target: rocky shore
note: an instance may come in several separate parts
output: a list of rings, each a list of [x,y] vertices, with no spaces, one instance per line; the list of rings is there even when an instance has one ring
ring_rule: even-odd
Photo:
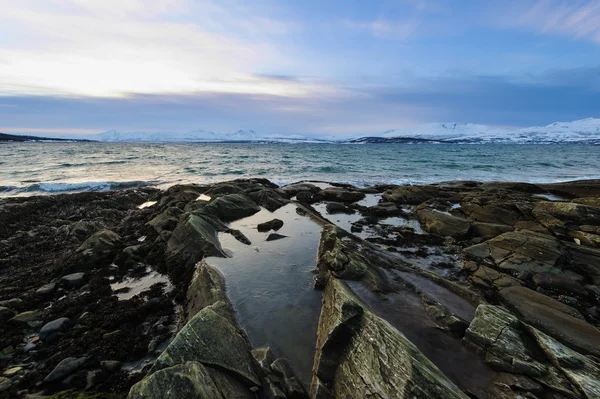
[[[164,191],[149,189],[0,199],[0,398],[444,398],[600,398],[600,180],[552,184],[452,182],[420,186],[379,186],[360,188],[337,183],[301,182],[281,188],[262,178],[203,185],[180,185]]]

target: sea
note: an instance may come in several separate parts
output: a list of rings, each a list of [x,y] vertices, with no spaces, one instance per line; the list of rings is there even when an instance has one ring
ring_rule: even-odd
[[[364,144],[360,145],[322,144],[185,143],[178,144],[73,142],[69,143],[0,143],[0,196],[24,196],[86,191],[101,191],[148,186],[165,188],[175,184],[192,183],[201,184],[250,177],[266,178],[279,185],[305,180],[351,183],[363,187],[379,184],[419,184],[458,180],[495,181],[518,181],[536,183],[545,183],[587,179],[600,179],[600,146],[569,144],[520,145],[516,144]]]

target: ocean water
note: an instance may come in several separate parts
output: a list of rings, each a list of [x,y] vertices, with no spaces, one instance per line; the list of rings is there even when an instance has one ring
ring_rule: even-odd
[[[205,144],[67,143],[0,143],[0,196],[31,195],[92,190],[96,191],[141,186],[167,187],[179,183],[206,183],[246,177],[263,177],[281,185],[301,180],[319,180],[351,183],[361,187],[380,183],[415,184],[457,180],[547,182],[600,178],[600,146],[582,145],[507,145],[497,144],[475,145],[432,144],[420,145],[396,144],[337,145],[333,144]]]

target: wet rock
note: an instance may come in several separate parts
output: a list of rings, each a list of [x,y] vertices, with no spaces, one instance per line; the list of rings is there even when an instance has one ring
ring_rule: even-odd
[[[70,288],[79,288],[83,286],[87,279],[86,274],[82,272],[78,272],[61,277],[59,281],[62,286]]]
[[[10,319],[16,315],[16,312],[13,310],[3,306],[0,306],[0,321],[5,321],[9,319]]]
[[[498,291],[499,290],[506,287],[517,286],[521,286],[525,284],[523,282],[515,278],[491,268],[484,266],[480,266],[470,277],[470,281],[474,284],[487,288],[493,288]]]
[[[263,371],[271,373],[271,364],[276,360],[272,352],[270,346],[265,348],[260,348],[254,349],[250,352],[254,358],[260,366]]]
[[[527,230],[543,234],[550,234],[550,233],[547,228],[538,222],[534,221],[519,221],[514,225],[515,229],[518,229]]]
[[[288,237],[287,236],[276,233],[272,233],[267,236],[266,241],[273,241],[281,239]]]
[[[415,186],[401,186],[391,190],[387,190],[382,197],[387,201],[399,204],[403,204],[418,205],[439,195],[439,188],[428,186],[423,186],[419,187]]]
[[[42,317],[42,312],[38,310],[34,310],[32,311],[28,311],[20,313],[11,318],[9,321],[17,322],[22,323],[27,323],[38,320]]]
[[[0,301],[0,306],[8,308],[15,310],[19,310],[22,306],[23,305],[23,301],[21,299],[17,298],[11,298],[13,299],[4,300]]]
[[[302,202],[313,202],[313,194],[307,191],[300,191],[296,196],[296,200]]]
[[[600,185],[598,180],[580,180],[582,181],[577,181],[562,183],[543,184],[537,185],[546,191],[559,195],[564,195],[570,197],[590,197],[588,196],[600,197]]]
[[[113,231],[108,229],[104,229],[94,234],[89,238],[85,240],[77,250],[78,253],[82,256],[81,263],[85,263],[87,261],[91,261],[90,267],[91,266],[95,265],[105,260],[109,259],[114,252],[116,247],[121,243],[121,237]]]
[[[224,229],[219,223],[204,215],[200,216],[199,215],[189,214],[181,222],[174,231],[167,243],[167,250],[169,256],[189,260],[190,263],[195,263],[203,256],[215,256],[224,257],[226,256],[223,251],[217,237],[218,232]]]
[[[56,283],[50,283],[46,284],[36,290],[36,294],[37,294],[41,296],[47,296],[53,293],[56,289],[57,288]]]
[[[591,206],[598,208],[600,208],[600,196],[596,197],[588,197],[576,198],[571,201],[572,202],[581,204]]]
[[[538,203],[534,210],[534,214],[549,214],[563,221],[572,222],[578,224],[589,224],[596,225],[600,224],[600,208],[569,202],[549,202],[543,201]]]
[[[308,399],[309,396],[304,387],[299,380],[295,377],[288,378],[284,378],[282,384],[285,392],[288,398],[301,399],[305,398]]]
[[[202,210],[204,214],[218,217],[221,220],[225,222],[236,220],[245,217],[250,216],[260,211],[260,207],[250,198],[242,194],[229,194],[217,198],[205,206]]]
[[[579,312],[573,308],[549,297],[523,287],[510,287],[500,291],[501,299],[527,323],[548,334],[564,344],[584,354],[591,354],[595,356],[600,356],[600,331],[585,321]]]
[[[179,217],[182,215],[183,211],[176,207],[169,207],[156,216],[151,220],[147,224],[155,229],[156,232],[160,234],[164,231],[170,232],[174,230],[178,223]]]
[[[80,369],[88,359],[85,357],[75,358],[77,357],[67,357],[60,362],[44,379],[44,382],[50,383],[59,381],[65,378]]]
[[[199,311],[180,331],[157,360],[154,367],[156,370],[169,367],[189,361],[195,361],[207,366],[215,367],[233,374],[250,385],[260,385],[259,379],[253,370],[253,361],[250,354],[249,346],[229,320],[220,315],[213,309],[214,304]]]
[[[133,386],[130,391],[128,397],[130,399],[188,398],[254,398],[254,394],[242,384],[227,374],[215,368],[205,366],[198,362],[189,361],[156,372]]]
[[[53,339],[57,334],[61,333],[67,329],[71,324],[70,318],[63,317],[58,319],[57,319],[47,323],[42,327],[39,333],[39,336],[42,341],[48,341]]]
[[[461,237],[465,236],[469,230],[470,226],[470,222],[464,219],[449,215],[434,210],[424,209],[417,212],[417,216],[428,232],[442,236]]]
[[[342,203],[336,202],[330,202],[325,205],[327,206],[326,207],[327,213],[331,214],[342,213],[351,214],[355,213],[355,210],[349,207],[348,207]]]
[[[209,265],[203,260],[195,271],[188,289],[187,293],[185,313],[185,321],[189,321],[193,317],[201,310],[209,306],[214,305],[213,310],[217,311],[219,314],[229,320],[231,324],[235,325],[235,316],[233,310],[225,292],[225,283],[223,277],[217,268]]]
[[[283,197],[278,190],[270,189],[261,190],[249,193],[249,197],[261,206],[272,212],[289,203],[288,199]]]
[[[4,377],[0,377],[0,393],[7,391],[11,386],[12,385],[12,381],[8,378]]]
[[[302,193],[306,193],[311,196],[318,192],[322,189],[310,183],[295,183],[283,187],[282,190],[286,193],[291,197],[298,194]]]
[[[82,240],[89,237],[94,233],[104,228],[105,227],[101,221],[89,220],[81,220],[68,225],[68,234]]]
[[[465,203],[461,203],[461,209],[468,217],[474,221],[495,224],[508,225],[512,226],[521,219],[521,215],[517,207],[512,204],[497,200],[497,202],[483,204],[479,204],[474,202]]]
[[[313,381],[311,387],[311,396],[326,395],[330,397],[357,398],[373,397],[390,398],[468,398],[445,376],[402,334],[388,323],[375,315],[359,300],[341,280],[331,279],[325,291],[323,306],[319,322],[317,349],[313,369]]]
[[[231,234],[235,239],[243,244],[247,245],[251,245],[252,244],[250,240],[239,230],[235,229],[231,229],[227,230],[227,233]]]
[[[294,376],[293,370],[291,368],[289,364],[286,360],[282,358],[278,358],[270,364],[270,368],[277,376],[285,378],[289,378]]]
[[[496,267],[504,271],[519,273],[520,272],[543,272],[559,270],[562,265],[564,256],[559,241],[550,236],[525,230],[521,230],[502,234],[483,243],[466,248],[463,252],[469,257],[482,261],[488,261]]]
[[[328,201],[350,203],[354,202],[359,201],[365,198],[365,194],[359,191],[353,191],[346,189],[338,187],[331,187],[320,191],[312,196],[314,198],[321,201]]]
[[[585,297],[589,294],[584,287],[572,278],[564,275],[549,273],[536,273],[532,279],[536,286],[552,291],[569,295],[581,296]]]
[[[371,207],[366,210],[371,215],[379,217],[389,216],[393,216],[399,214],[400,212],[398,208],[395,203],[391,202],[383,202]]]
[[[473,222],[470,229],[469,234],[476,237],[482,237],[486,239],[492,238],[507,232],[511,232],[515,229],[511,226],[498,224],[478,222]]]
[[[103,334],[102,337],[103,340],[109,340],[114,338],[117,337],[122,334],[122,331],[120,330],[117,330],[113,331],[106,333]]]
[[[272,220],[262,223],[258,224],[256,229],[260,232],[267,232],[271,230],[275,230],[276,231],[283,227],[284,222],[282,220],[278,219],[272,219]]]
[[[571,237],[578,240],[583,245],[592,246],[590,247],[600,248],[600,235],[581,231],[571,231],[567,234]]]
[[[114,360],[105,360],[100,362],[103,369],[104,369],[110,373],[115,373],[121,370],[122,366],[122,363],[118,361]]]

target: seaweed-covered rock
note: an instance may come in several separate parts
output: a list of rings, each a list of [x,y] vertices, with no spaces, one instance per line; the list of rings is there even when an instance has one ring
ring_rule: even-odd
[[[384,398],[459,398],[464,399],[468,397],[418,350],[406,337],[387,322],[375,315],[355,296],[344,282],[333,278],[328,284],[324,294],[324,301],[319,323],[317,347],[313,369],[313,379],[311,387],[311,397],[323,398],[327,397],[352,398],[379,397]]]

